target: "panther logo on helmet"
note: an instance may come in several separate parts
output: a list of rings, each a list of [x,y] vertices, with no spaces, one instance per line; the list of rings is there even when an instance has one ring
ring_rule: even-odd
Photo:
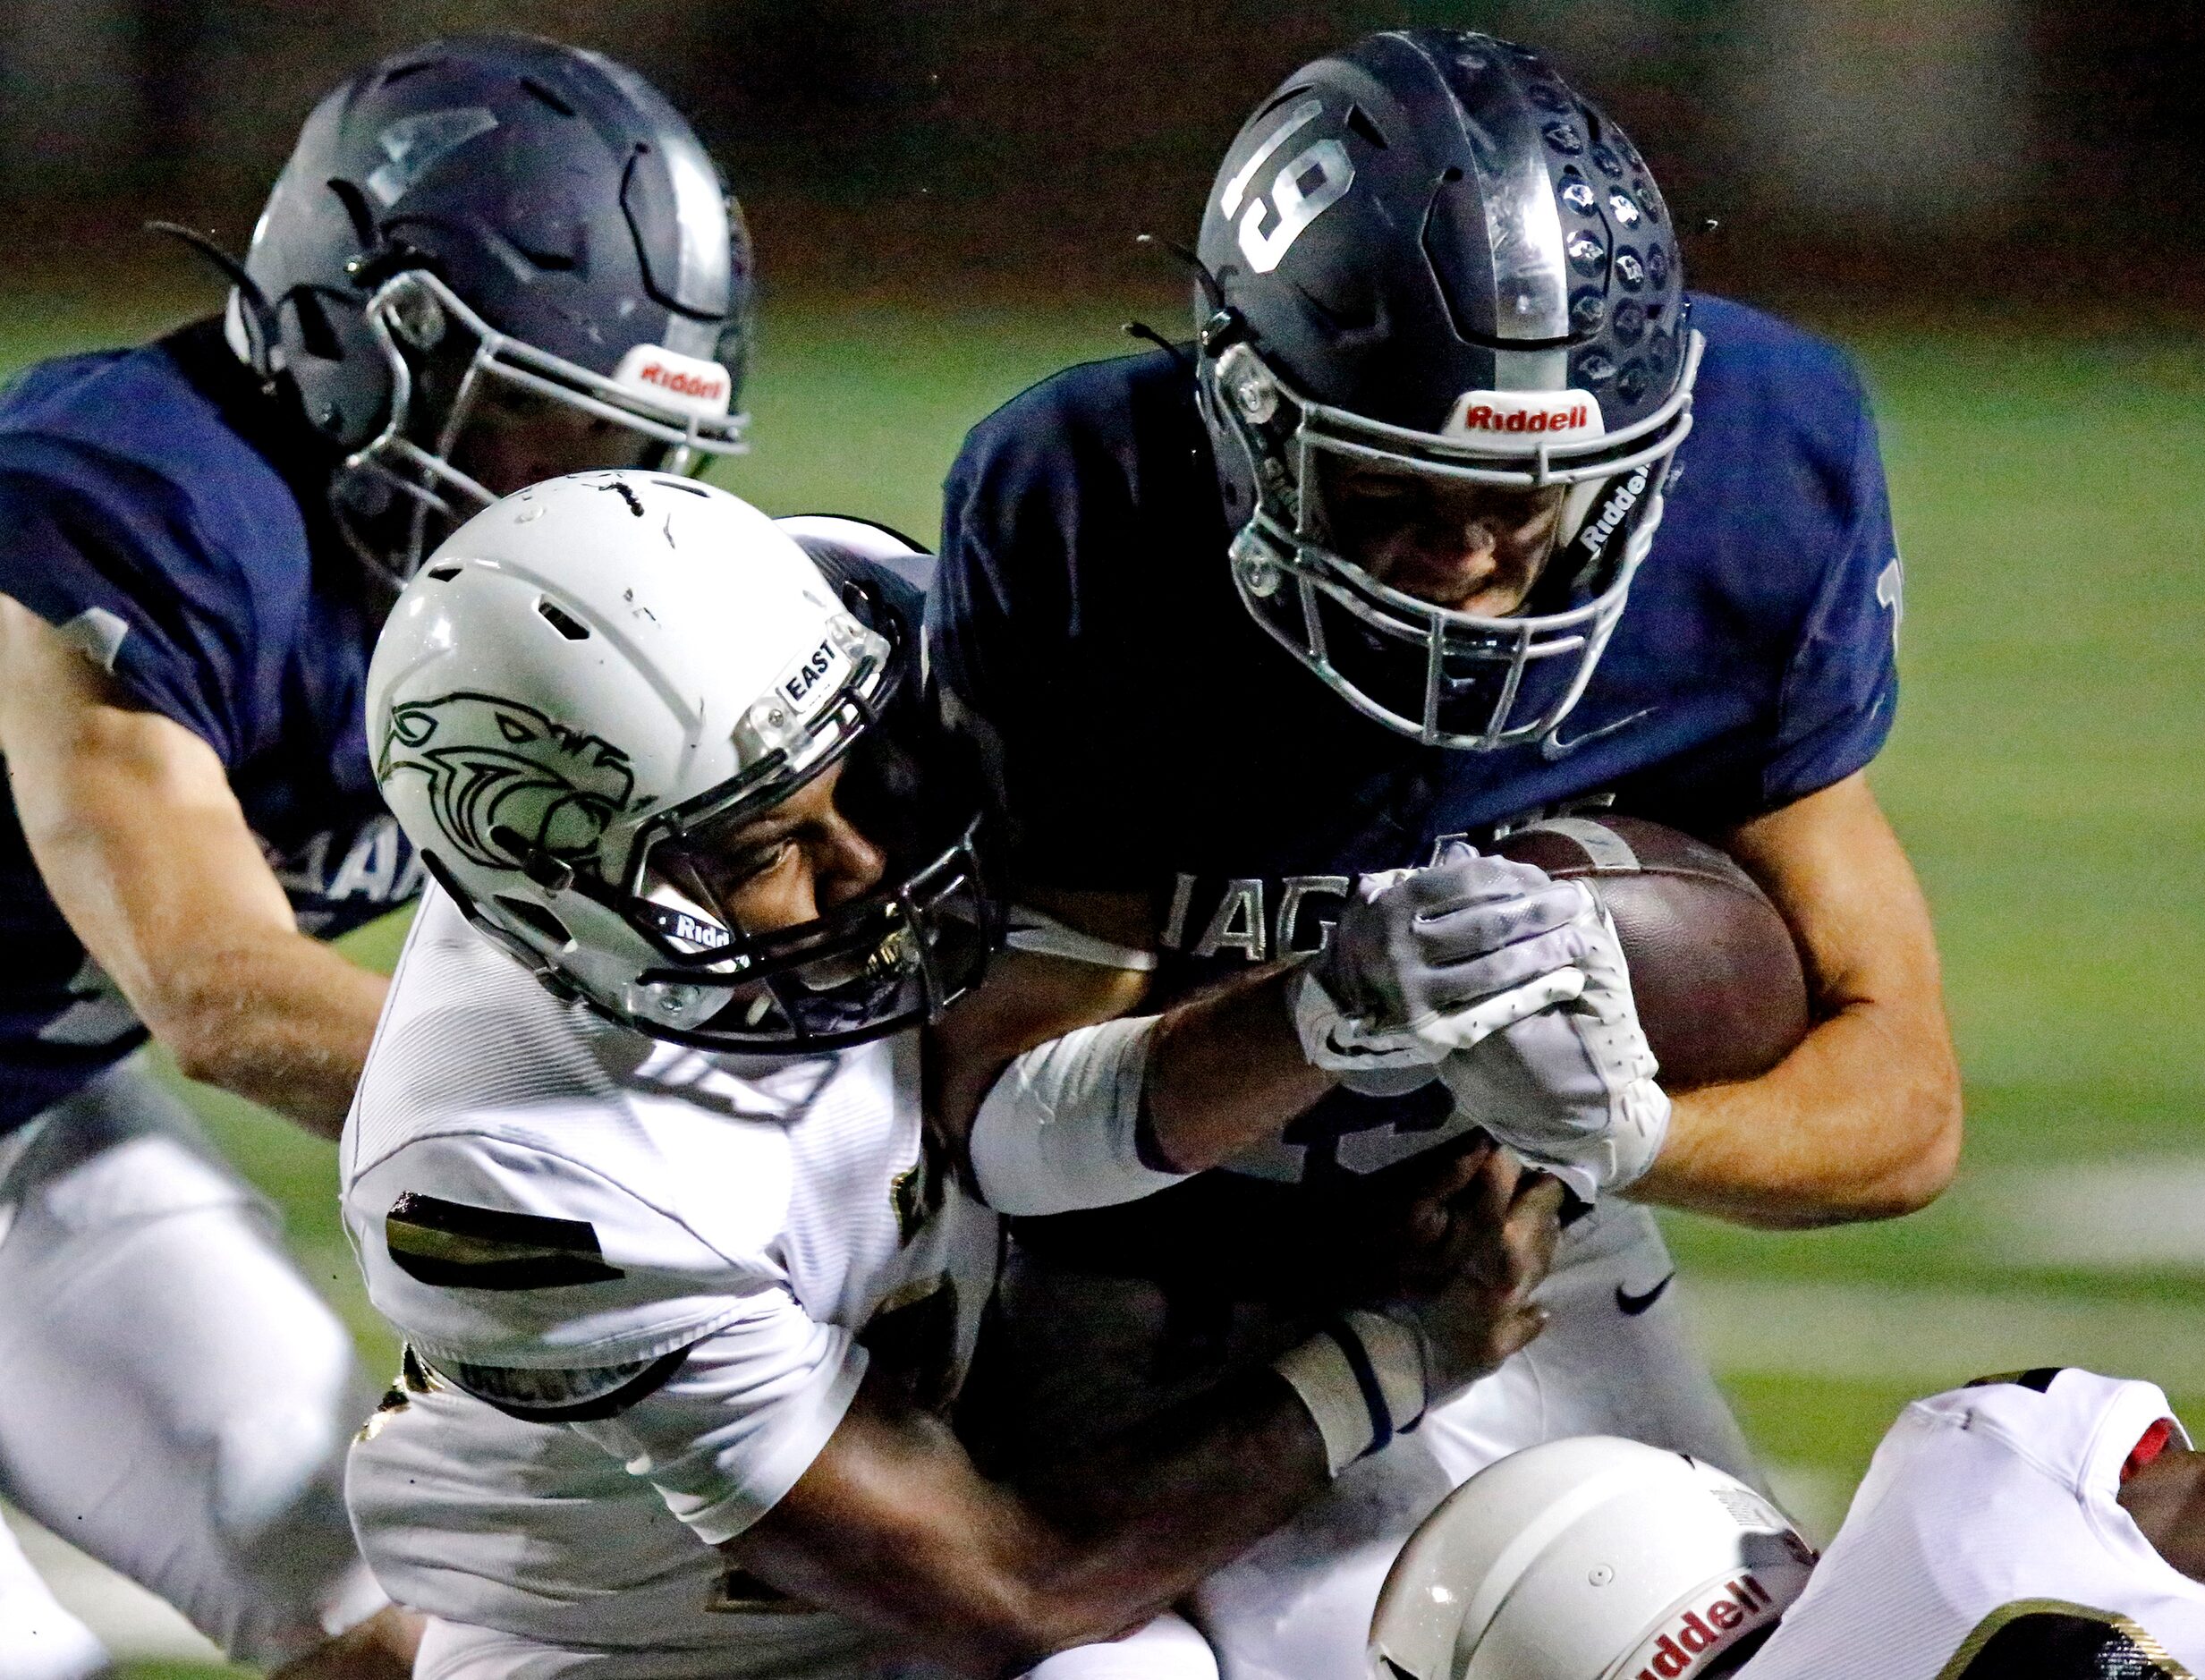
[[[571,861],[592,854],[606,826],[627,808],[636,779],[627,753],[601,737],[566,727],[530,706],[483,693],[462,692],[394,707],[377,769],[377,781],[386,784],[398,771],[415,771],[427,777],[430,809],[439,830],[462,856],[481,868],[516,868],[513,853],[492,839],[502,827],[555,857]]]

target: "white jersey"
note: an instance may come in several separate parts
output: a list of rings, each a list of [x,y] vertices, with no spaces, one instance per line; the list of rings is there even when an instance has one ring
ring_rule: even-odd
[[[2157,1387],[2067,1370],[2031,1372],[1935,1396],[1909,1405],[1879,1447],[1842,1530],[1769,1642],[1742,1669],[1742,1680],[1826,1680],[1834,1676],[1875,1676],[1877,1680],[1984,1680],[2022,1673],[2054,1680],[2205,1674],[2205,1587],[2167,1564],[2116,1500],[2124,1465],[2139,1449],[2188,1443]]]
[[[557,1646],[726,1652],[711,1673],[813,1671],[865,1637],[843,1618],[802,1609],[727,1573],[711,1545],[741,1533],[784,1496],[837,1427],[871,1361],[895,1375],[920,1405],[945,1406],[962,1379],[996,1260],[996,1218],[966,1193],[921,1134],[916,1033],[807,1059],[719,1056],[665,1045],[555,999],[432,892],[410,938],[343,1142],[343,1213],[375,1304],[407,1339],[411,1378],[356,1446],[347,1490],[366,1556],[394,1598],[437,1616]]]

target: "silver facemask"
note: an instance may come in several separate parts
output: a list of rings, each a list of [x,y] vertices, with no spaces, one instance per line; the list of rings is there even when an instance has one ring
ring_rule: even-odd
[[[1424,744],[1479,752],[1539,742],[1551,735],[1580,700],[1615,628],[1662,514],[1663,488],[1675,453],[1691,428],[1692,393],[1704,344],[1692,331],[1671,395],[1648,416],[1602,437],[1501,455],[1476,439],[1428,433],[1371,420],[1302,395],[1245,339],[1200,359],[1197,386],[1216,439],[1243,453],[1246,479],[1255,487],[1253,512],[1231,541],[1233,579],[1243,603],[1273,639],[1363,716]],[[1565,488],[1559,525],[1530,611],[1506,618],[1452,610],[1399,592],[1331,547],[1318,464],[1324,454],[1411,476],[1522,491]]]
[[[411,504],[409,537],[394,566],[352,532],[354,546],[403,581],[439,537],[431,518],[454,527],[498,498],[450,461],[487,382],[516,387],[634,432],[667,451],[657,469],[680,475],[699,471],[711,457],[746,454],[747,412],[704,415],[496,331],[431,272],[412,268],[394,276],[378,288],[364,309],[368,327],[390,371],[391,396],[387,419],[377,435],[343,461],[338,471],[340,515],[350,501],[386,505],[393,493]],[[444,349],[455,332],[472,343],[451,403],[434,439],[426,445],[411,435],[419,374],[412,358]]]

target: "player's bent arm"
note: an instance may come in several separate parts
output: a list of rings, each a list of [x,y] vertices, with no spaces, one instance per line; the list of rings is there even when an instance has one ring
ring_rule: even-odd
[[[77,937],[187,1074],[273,1107],[323,1136],[336,1137],[361,1069],[387,983],[297,931],[290,905],[258,846],[212,748],[174,719],[132,707],[117,685],[30,609],[0,596],[0,746],[19,818],[41,877]]]
[[[1273,1133],[1330,1090],[1335,1076],[1310,1066],[1295,1033],[1290,999],[1291,971],[1271,968],[1243,976],[1175,1005],[1156,1018],[1131,1069],[1154,1167],[1180,1174],[1202,1170]],[[1021,1056],[1086,1028],[1125,1017],[1141,1005],[1149,984],[1146,972],[1014,950],[1001,955],[980,988],[932,1028],[926,1064],[931,1116],[961,1146],[1006,1069]],[[1139,951],[1154,935],[1148,904],[1138,895],[1036,893],[1023,895],[1074,931]]]
[[[1154,1469],[1161,1497],[1085,1542],[1078,1519],[1052,1518],[1025,1497],[980,1477],[945,1423],[877,1404],[867,1389],[792,1492],[751,1531],[721,1547],[734,1564],[800,1599],[896,1633],[960,1672],[986,1676],[1018,1675],[1055,1651],[1112,1638],[1150,1616],[1322,1493],[1329,1482],[1325,1447],[1308,1411],[1284,1381],[1268,1372],[1207,1402],[1204,1417]]]
[[[1555,886],[1535,870],[1454,848],[1426,868],[1364,878],[1316,963],[1256,971],[1177,1004],[1159,1016],[1080,1027],[1018,1054],[998,1074],[995,1058],[980,1063],[989,1084],[969,1129],[969,1153],[976,1183],[993,1205],[1009,1214],[1045,1215],[1134,1200],[1273,1136],[1344,1077],[1425,1075],[1459,1046],[1503,1029],[1583,989],[1582,889]]]
[[[1959,1075],[1945,1014],[1935,939],[1917,878],[1861,773],[1734,830],[1726,846],[1760,882],[1788,921],[1805,960],[1817,1022],[1793,1053],[1766,1076],[1678,1096],[1663,1152],[1631,1195],[1774,1228],[1898,1216],[1924,1207],[1946,1187],[1957,1163],[1962,1131]]]
[[[1012,1489],[981,1478],[946,1425],[880,1397],[869,1380],[818,1456],[771,1512],[720,1548],[739,1567],[804,1600],[900,1633],[935,1658],[974,1676],[1016,1675],[1056,1651],[1110,1638],[1148,1619],[1326,1490],[1336,1466],[1384,1438],[1363,1433],[1366,1399],[1344,1362],[1327,1392],[1327,1337],[1307,1362],[1232,1382],[1100,1454],[1058,1467],[1045,1482]],[[1419,1409],[1489,1371],[1538,1334],[1545,1316],[1529,1299],[1551,1259],[1560,1191],[1493,1152],[1465,1159],[1441,1293],[1414,1311],[1426,1339],[1405,1358],[1424,1367],[1413,1402],[1399,1399],[1402,1350],[1388,1349],[1373,1379],[1405,1425]]]

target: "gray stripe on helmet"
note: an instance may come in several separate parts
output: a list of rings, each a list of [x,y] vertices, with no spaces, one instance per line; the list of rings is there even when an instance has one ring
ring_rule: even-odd
[[[1536,350],[1496,350],[1493,354],[1495,367],[1494,389],[1504,391],[1560,391],[1569,387],[1568,352],[1559,347]]]
[[[1493,261],[1496,333],[1502,340],[1553,341],[1569,336],[1568,273],[1559,209],[1547,166],[1541,119],[1512,75],[1497,72],[1468,78],[1469,102],[1435,62],[1438,81],[1457,109],[1476,166]],[[1412,43],[1432,64],[1421,43]],[[1528,388],[1562,388],[1541,384]]]

